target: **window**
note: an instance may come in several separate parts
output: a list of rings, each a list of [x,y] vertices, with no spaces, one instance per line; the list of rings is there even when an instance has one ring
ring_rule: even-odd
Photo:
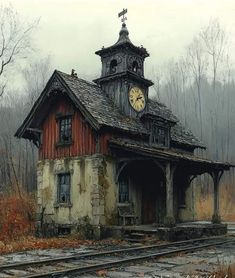
[[[136,73],[138,72],[138,64],[135,60],[132,65],[132,71]]]
[[[117,60],[112,60],[110,64],[110,73],[115,73],[117,68]]]
[[[65,173],[67,174],[59,174],[58,177],[58,203],[70,203],[70,197],[71,181],[71,177],[70,173]]]
[[[129,186],[128,179],[127,175],[121,175],[119,181],[119,203],[129,202]]]
[[[59,120],[59,142],[62,143],[70,143],[72,140],[72,118],[70,117],[64,117],[60,119]]]
[[[157,125],[153,125],[152,134],[152,141],[151,139],[152,143],[153,143],[163,146],[168,146],[168,129]]]

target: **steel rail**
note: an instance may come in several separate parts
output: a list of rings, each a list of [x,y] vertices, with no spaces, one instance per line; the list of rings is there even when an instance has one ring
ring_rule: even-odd
[[[121,254],[126,252],[141,251],[148,251],[154,248],[160,249],[169,247],[173,246],[177,247],[178,245],[187,244],[200,243],[204,241],[213,241],[213,242],[201,244],[196,246],[186,246],[178,248],[174,250],[169,250],[163,251],[159,250],[154,252],[150,254],[140,255],[127,258],[120,259],[109,262],[95,264],[93,265],[70,268],[63,270],[56,270],[45,273],[31,274],[23,277],[27,278],[31,278],[54,277],[59,276],[65,274],[74,273],[79,274],[91,272],[101,269],[107,269],[116,266],[128,263],[152,258],[156,258],[160,256],[165,256],[173,254],[180,252],[184,252],[191,251],[217,245],[220,245],[224,243],[234,242],[235,240],[224,236],[220,236],[218,237],[208,237],[206,238],[189,240],[172,243],[155,245],[136,247],[133,248],[117,249],[109,251],[108,252],[104,251],[97,253],[87,253],[79,255],[67,256],[54,259],[23,263],[5,265],[0,267],[0,270],[13,269],[21,267],[33,266],[54,263],[64,261],[69,261],[75,259],[81,259],[97,257],[104,255],[117,254]],[[215,240],[224,239],[221,241],[215,241]],[[80,262],[85,264],[86,262]]]
[[[26,276],[23,277],[25,278],[34,278],[59,277],[62,275],[73,274],[71,273],[77,274],[81,274],[93,272],[98,270],[111,268],[115,266],[125,265],[126,264],[131,262],[135,262],[147,259],[157,258],[160,257],[175,254],[180,252],[195,251],[193,250],[203,249],[207,247],[209,247],[231,242],[235,242],[235,238],[230,240],[225,240],[217,242],[213,242],[196,246],[192,246],[181,248],[179,248],[175,250],[170,250],[161,252],[157,252],[150,254],[142,255],[120,259],[105,263],[100,263],[92,265],[87,266],[83,266],[72,268],[71,268],[64,270],[58,270],[50,272],[38,274],[34,274]]]
[[[187,240],[168,243],[158,244],[148,245],[136,247],[132,247],[119,249],[116,249],[108,251],[95,252],[93,251],[76,255],[65,256],[51,259],[47,259],[35,261],[30,261],[26,262],[1,265],[0,266],[0,271],[12,268],[19,268],[23,267],[40,265],[52,263],[62,262],[76,259],[80,259],[88,257],[96,257],[104,255],[109,255],[113,254],[129,252],[134,251],[149,250],[155,248],[165,248],[173,246],[176,246],[184,244],[200,242],[207,240],[222,239],[223,239],[227,236],[216,236],[212,237],[207,237],[196,239]]]

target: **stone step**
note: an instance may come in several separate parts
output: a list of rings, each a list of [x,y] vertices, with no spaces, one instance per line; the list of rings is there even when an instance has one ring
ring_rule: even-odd
[[[124,237],[126,238],[123,239],[129,242],[137,243],[141,243],[145,242],[145,239],[143,238],[139,239],[135,238]]]
[[[132,232],[132,234],[131,232],[129,236],[133,238],[133,237],[136,238],[142,238],[146,236],[144,233]]]

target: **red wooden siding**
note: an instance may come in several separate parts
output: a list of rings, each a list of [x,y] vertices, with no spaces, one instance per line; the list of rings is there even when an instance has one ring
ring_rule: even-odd
[[[66,157],[84,155],[90,155],[96,153],[96,143],[94,131],[92,129],[78,110],[74,109],[72,105],[69,100],[61,97],[57,99],[46,118],[42,125],[42,144],[39,149],[39,159],[52,159]],[[56,145],[58,142],[59,134],[59,130],[58,123],[56,120],[56,114],[59,113],[65,114],[70,112],[74,110],[74,114],[72,118],[72,138],[73,144],[69,146],[63,146],[57,147]]]
[[[110,133],[103,133],[100,137],[100,152],[103,154],[107,154],[109,153],[108,144],[108,140],[114,136]]]

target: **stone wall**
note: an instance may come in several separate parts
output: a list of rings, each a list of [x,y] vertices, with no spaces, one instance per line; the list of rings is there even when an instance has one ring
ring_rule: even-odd
[[[45,160],[38,162],[37,178],[38,186],[38,220],[54,228],[60,226],[70,227],[75,230],[80,226],[78,225],[90,224],[94,226],[100,226],[113,222],[115,218],[117,187],[115,183],[114,174],[115,165],[113,161],[101,155],[93,155],[91,156],[79,157],[67,159]],[[71,203],[67,204],[60,204],[57,200],[57,183],[58,174],[71,172]],[[42,211],[43,213],[43,221],[42,218]]]

